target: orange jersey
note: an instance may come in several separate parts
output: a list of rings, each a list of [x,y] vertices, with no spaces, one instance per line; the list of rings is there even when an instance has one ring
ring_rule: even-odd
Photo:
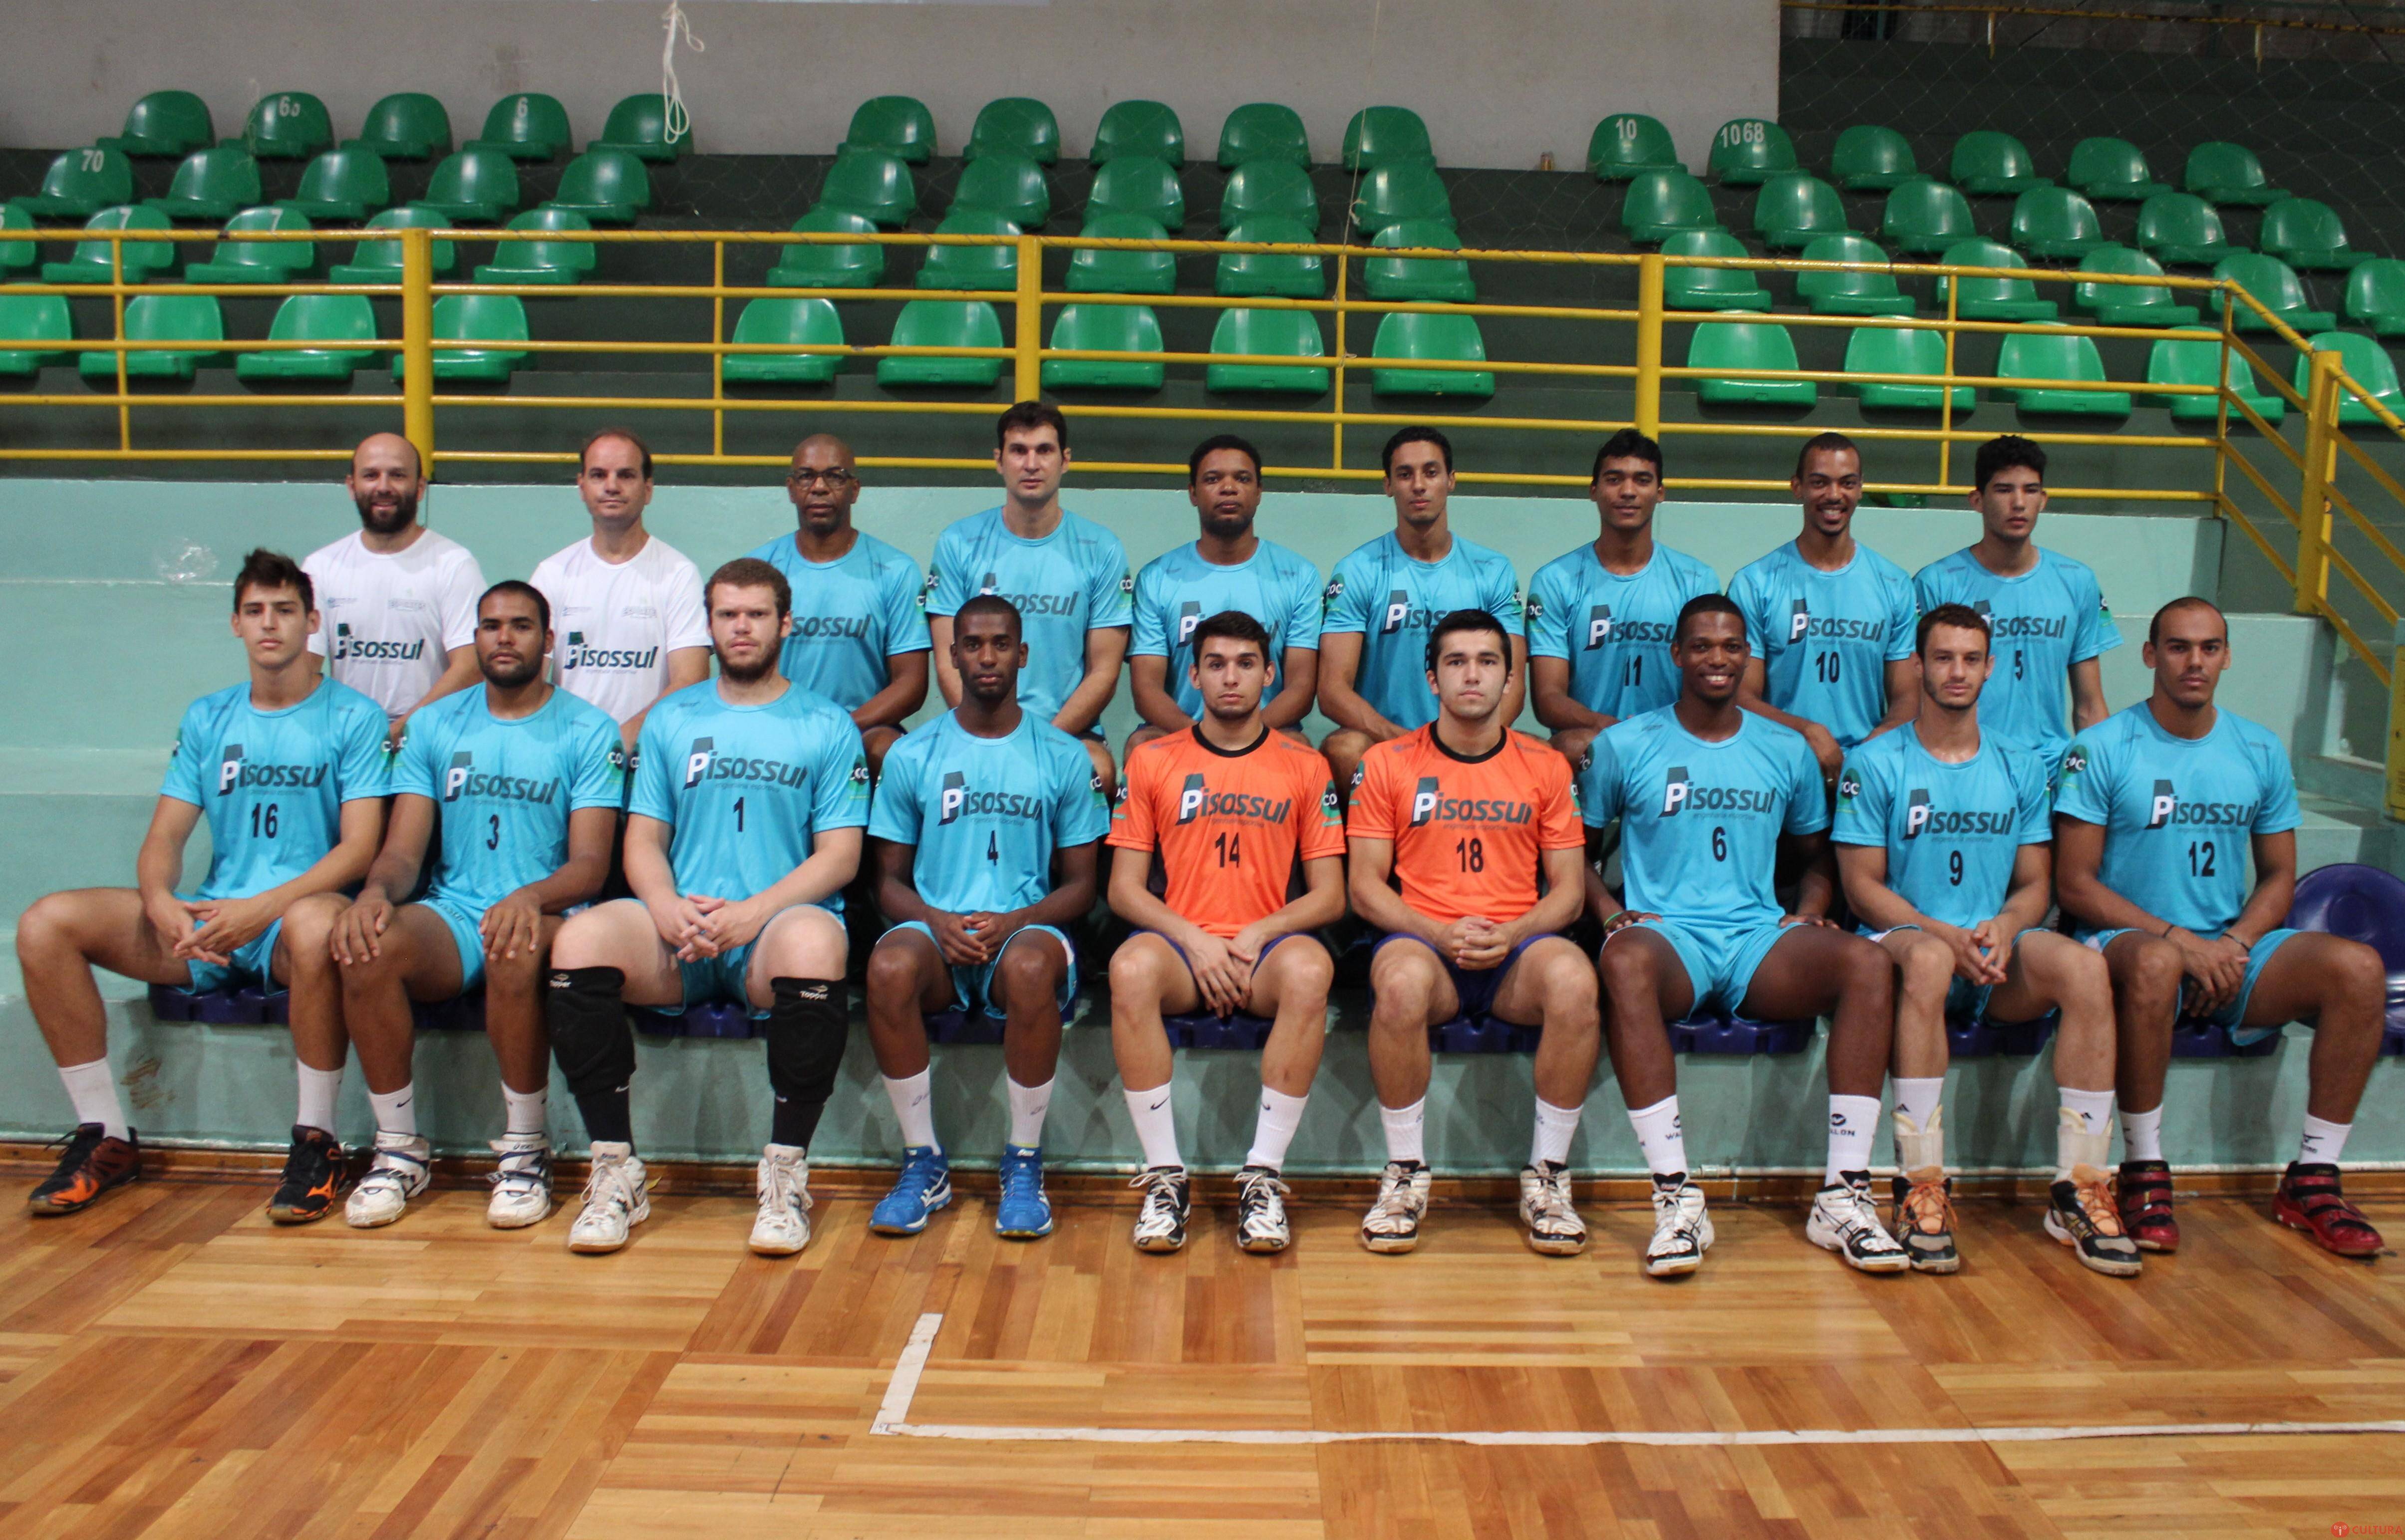
[[[1499,923],[1515,919],[1536,904],[1543,851],[1583,847],[1584,833],[1568,763],[1560,754],[1531,737],[1511,731],[1490,754],[1474,762],[1459,758],[1438,743],[1431,724],[1372,748],[1363,760],[1351,802],[1349,836],[1391,841],[1400,896],[1415,911],[1443,924],[1473,914]]]
[[[1166,871],[1165,903],[1177,914],[1213,935],[1228,937],[1286,905],[1295,861],[1343,856],[1345,833],[1327,763],[1316,751],[1274,730],[1251,750],[1233,755],[1211,747],[1191,727],[1141,746],[1128,761],[1125,791],[1114,813],[1107,842],[1114,847],[1150,854],[1157,847]]]

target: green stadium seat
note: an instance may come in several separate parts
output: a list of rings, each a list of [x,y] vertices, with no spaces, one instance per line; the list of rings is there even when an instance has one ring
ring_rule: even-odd
[[[521,195],[513,159],[502,150],[472,144],[444,159],[434,169],[426,193],[417,203],[459,222],[498,223],[518,208]]]
[[[1024,156],[992,152],[964,164],[949,212],[979,211],[998,215],[1024,231],[1041,228],[1050,217],[1050,194],[1044,168]]]
[[[1304,121],[1293,108],[1280,104],[1256,103],[1238,106],[1224,121],[1217,156],[1218,166],[1230,170],[1257,161],[1282,161],[1308,169],[1312,161]]]
[[[1371,300],[1399,301],[1473,302],[1478,295],[1469,262],[1456,259],[1379,257],[1366,259],[1362,268],[1364,290]],[[1371,244],[1381,248],[1422,248],[1462,249],[1458,237],[1449,227],[1433,220],[1405,220],[1377,231]]]
[[[258,161],[237,142],[196,151],[178,164],[165,196],[143,200],[141,204],[169,217],[215,223],[224,221],[238,210],[257,205],[263,200]]]
[[[801,287],[877,287],[883,282],[887,247],[871,241],[855,245],[798,243],[781,248],[780,259],[765,278],[767,286]],[[791,227],[795,233],[873,234],[878,227],[867,217],[854,212],[823,205],[808,212]]]
[[[2069,331],[2008,334],[2003,339],[1995,372],[2002,379],[2032,382],[2079,381],[2103,383],[2108,378],[2094,341],[2085,334]],[[2034,383],[2005,387],[2004,393],[2016,399],[2020,412],[2077,415],[2126,417],[2132,409],[2130,393],[2072,390]]]
[[[2209,266],[2246,249],[2229,243],[2214,205],[2191,192],[2161,193],[2146,200],[2139,209],[2137,243],[2167,265]]]
[[[204,259],[192,260],[185,267],[184,281],[195,284],[285,284],[298,281],[316,264],[315,242],[242,240],[236,237],[258,231],[305,231],[313,227],[305,215],[281,205],[245,210],[232,217],[223,229],[225,237]]]
[[[838,154],[869,151],[891,155],[911,164],[925,164],[933,156],[936,144],[935,124],[930,108],[914,97],[889,94],[865,100],[855,109],[844,139],[837,147]]]
[[[2031,188],[2051,186],[2051,179],[2037,175],[2030,152],[2017,137],[1995,131],[1975,131],[1962,134],[1955,143],[1949,161],[1949,179],[1968,194],[1987,196],[2016,196]]]
[[[120,270],[126,283],[152,282],[163,278],[179,259],[174,243],[163,241],[132,241],[118,243],[104,239],[90,239],[77,243],[66,261],[44,263],[40,269],[44,284],[109,284]],[[122,205],[99,212],[85,223],[85,231],[168,231],[171,227],[166,216],[141,205]],[[111,248],[122,245],[121,270],[115,265]]]
[[[117,150],[94,147],[65,151],[51,161],[37,194],[9,200],[37,221],[48,222],[64,218],[84,219],[105,208],[132,203],[134,186],[128,158]]]
[[[597,146],[570,162],[548,205],[575,212],[596,224],[631,224],[653,202],[646,163],[628,150]]]
[[[1742,268],[1671,266],[1666,270],[1664,281],[1665,304],[1670,309],[1696,311],[1766,311],[1772,308],[1772,296],[1759,285],[1755,273]],[[1664,242],[1661,250],[1666,257],[1746,258],[1751,254],[1737,237],[1719,231],[1692,231],[1674,233]]]
[[[2269,254],[2243,253],[2224,259],[2214,269],[2214,276],[2236,284],[2295,331],[2311,332],[2330,330],[2338,324],[2333,313],[2312,310],[2299,276],[2285,262]],[[2238,331],[2266,331],[2271,328],[2251,305],[2236,305],[2230,322]],[[2212,292],[2212,311],[2218,315],[2224,308],[2224,296],[2218,291]]]
[[[1349,119],[1342,141],[1341,162],[1345,171],[1361,172],[1390,164],[1412,163],[1433,165],[1436,160],[1425,121],[1412,109],[1394,105],[1372,105],[1360,109]]]
[[[2182,189],[2216,205],[2261,206],[2271,204],[2289,195],[2285,190],[2270,185],[2260,161],[2250,148],[2235,143],[2217,141],[2198,144],[2190,150],[2182,175]]]
[[[819,191],[816,206],[846,210],[865,216],[880,226],[900,227],[910,218],[917,209],[916,187],[907,165],[898,157],[879,151],[847,150],[835,157]]]
[[[2145,380],[2151,385],[2220,385],[2222,346],[2217,337],[2207,334],[2190,338],[2162,338],[2152,345]],[[2229,361],[2230,382],[2236,393],[2271,424],[2277,425],[2285,419],[2285,399],[2267,389],[2245,358],[2233,354]],[[2159,397],[2174,421],[2217,421],[2221,406],[2217,395],[2166,394]],[[2232,425],[2238,426],[2238,413],[2232,413]]]
[[[2143,152],[2128,140],[2111,137],[2091,137],[2081,140],[2072,151],[2065,180],[2093,201],[2139,202],[2173,189],[2154,179]]]
[[[261,96],[251,109],[237,141],[256,159],[308,160],[334,146],[331,118],[321,99],[305,91],[280,91]]]
[[[1214,292],[1224,297],[1323,298],[1328,288],[1324,266],[1317,253],[1227,253],[1217,257]],[[1271,217],[1257,217],[1224,233],[1230,242],[1308,245],[1315,241],[1315,231],[1298,222]]]
[[[914,283],[920,288],[1007,292],[1017,287],[1018,248],[1015,243],[1006,245],[931,245]],[[985,208],[953,209],[936,225],[936,234],[1017,237],[1022,231],[1000,214]]]
[[[1486,359],[1483,337],[1474,316],[1439,313],[1390,313],[1382,318],[1373,341],[1372,358],[1484,363]],[[1493,371],[1391,369],[1372,369],[1373,394],[1490,398],[1496,389]]]
[[[63,360],[69,349],[27,348],[24,343],[46,342],[70,343],[73,339],[71,315],[65,296],[0,293],[0,377],[23,378],[35,376],[43,366]]]
[[[2343,226],[2328,205],[2316,200],[2290,197],[2271,205],[2263,213],[2257,244],[2260,249],[2300,270],[2343,272],[2370,259],[2373,254],[2351,247]]]
[[[38,260],[38,245],[34,240],[0,240],[0,276],[33,268]],[[23,210],[13,203],[0,204],[0,232],[33,230],[36,221]]]
[[[1767,250],[1797,250],[1826,235],[1852,233],[1838,189],[1807,172],[1797,171],[1772,175],[1762,182],[1752,209],[1752,227]]]
[[[364,149],[385,160],[421,161],[450,154],[453,147],[453,128],[443,102],[432,95],[417,92],[401,92],[384,96],[368,110],[359,137],[344,141],[341,147]]]
[[[1644,114],[1624,113],[1608,116],[1598,122],[1591,136],[1586,161],[1591,175],[1599,181],[1624,181],[1647,170],[1685,170],[1666,125]]]
[[[2052,321],[2059,315],[2059,302],[2040,298],[2033,280],[2026,278],[1972,277],[1963,279],[1955,313],[1960,319],[2013,322]],[[2020,254],[1996,242],[1975,239],[1957,243],[1943,253],[1939,260],[1948,266],[2027,269],[2029,263]],[[1934,286],[1934,304],[1942,312],[1947,304],[1949,280],[1941,274]]]
[[[401,241],[395,240],[362,240],[357,244],[352,263],[334,266],[329,275],[331,282],[344,285],[397,284],[402,280],[403,252]],[[365,229],[448,228],[453,222],[439,211],[418,204],[402,204],[369,218]],[[430,243],[429,264],[432,274],[438,278],[453,273],[457,259],[454,242],[439,240]]]
[[[2339,353],[2343,372],[2393,413],[2405,416],[2405,390],[2385,350],[2376,341],[2359,334],[2330,330],[2307,338],[2310,351],[2332,350]],[[2376,412],[2351,394],[2342,392],[2339,421],[2343,426],[2372,426],[2382,422]],[[2298,393],[2310,399],[2310,352],[2300,351],[2296,358],[2293,384]]]
[[[2137,286],[2081,282],[2073,286],[2074,304],[2107,326],[2178,327],[2193,325],[2200,315],[2196,307],[2178,303],[2168,286]],[[2142,251],[2112,244],[2089,254],[2080,263],[2080,272],[2161,277],[2162,266]]]
[[[1002,348],[1007,344],[994,306],[984,301],[967,301],[916,300],[903,305],[890,342],[895,346]],[[989,389],[1000,379],[1004,360],[998,357],[949,357],[920,356],[889,356],[879,358],[876,376],[880,386],[961,386]]]
[[[537,92],[518,92],[499,98],[488,111],[481,133],[463,148],[498,151],[514,161],[550,161],[571,147],[573,136],[566,108],[556,97]]]
[[[1800,169],[1791,138],[1776,122],[1759,119],[1737,119],[1725,123],[1715,132],[1709,147],[1708,168],[1714,179],[1725,186],[1754,186],[1776,175]]]
[[[1406,162],[1380,166],[1362,175],[1349,213],[1356,229],[1373,231],[1405,221],[1431,221],[1457,229],[1446,188],[1432,165]]]
[[[2405,335],[2405,260],[2380,257],[2356,267],[2349,274],[2342,309],[2348,319],[2370,329],[2380,337]]]
[[[1326,357],[1319,323],[1310,311],[1282,310],[1224,310],[1214,329],[1209,351],[1221,356],[1286,356],[1315,358]],[[1298,367],[1238,363],[1212,363],[1205,368],[1205,389],[1221,393],[1253,391],[1319,395],[1329,388],[1330,371],[1323,367]]]
[[[1044,103],[1029,98],[1002,98],[988,103],[977,114],[963,157],[972,160],[993,154],[1019,155],[1048,166],[1059,161],[1061,150],[1061,133],[1052,110]]]
[[[1852,272],[1807,272],[1797,274],[1796,292],[1814,314],[1860,316],[1907,316],[1917,309],[1915,299],[1901,292],[1892,273],[1874,271]],[[1802,259],[1811,261],[1885,263],[1891,259],[1872,240],[1857,235],[1832,235],[1817,238],[1801,251]]]
[[[1055,349],[1146,353],[1159,353],[1164,348],[1158,320],[1150,306],[1088,303],[1063,305],[1054,322],[1048,345]],[[1041,384],[1046,389],[1157,390],[1163,385],[1165,366],[1158,361],[1047,358],[1041,365]]]
[[[1315,231],[1320,223],[1320,205],[1308,170],[1290,161],[1264,161],[1244,163],[1228,175],[1217,219],[1221,231],[1231,230],[1248,219],[1263,216],[1295,220]]]
[[[668,99],[662,92],[653,91],[627,96],[616,104],[608,115],[600,136],[587,144],[587,151],[617,150],[647,162],[670,162],[680,158],[691,148],[694,140],[690,125],[671,142],[668,134]]]
[[[372,304],[365,296],[305,294],[289,297],[279,306],[269,331],[270,341],[357,344],[373,341],[377,335]],[[373,351],[363,346],[331,346],[239,354],[234,369],[241,382],[346,382],[354,371],[373,361]]]
[[[389,180],[383,157],[355,143],[319,155],[304,168],[294,198],[277,203],[311,219],[356,225],[391,203]]]
[[[215,296],[186,294],[143,294],[131,299],[125,309],[124,330],[127,341],[150,342],[222,341],[225,335],[220,306]],[[221,354],[219,349],[130,351],[123,355],[128,379],[191,379],[200,364],[216,360]],[[103,388],[113,388],[118,370],[116,353],[85,351],[78,357],[78,375]]]
[[[1793,371],[1800,368],[1793,339],[1784,325],[1752,322],[1697,324],[1688,348],[1687,366],[1695,369]],[[1698,400],[1707,405],[1765,405],[1808,408],[1818,403],[1817,383],[1809,380],[1767,380],[1699,375],[1693,378]]]
[[[432,307],[431,330],[433,341],[524,342],[531,337],[523,301],[515,295],[454,295],[437,297]],[[528,356],[525,349],[437,346],[432,353],[432,372],[435,382],[504,384]],[[396,357],[391,368],[394,379],[401,380],[405,374],[405,361]]]
[[[1960,189],[1949,185],[1926,178],[1902,184],[1891,190],[1885,202],[1878,233],[1899,255],[1935,255],[1959,241],[1976,234],[1968,203]]]
[[[1088,216],[1106,212],[1142,214],[1156,220],[1171,232],[1182,230],[1185,218],[1185,199],[1177,172],[1163,162],[1142,157],[1126,157],[1106,162],[1096,171],[1085,212]]]
[[[1708,189],[1697,179],[1684,171],[1661,170],[1639,173],[1628,180],[1619,217],[1620,228],[1631,242],[1653,245],[1681,231],[1718,229],[1720,224]]]
[[[1132,99],[1114,102],[1101,116],[1089,161],[1097,165],[1127,156],[1146,156],[1179,169],[1184,166],[1186,144],[1181,122],[1174,109],[1160,102]]]
[[[497,242],[494,260],[474,269],[475,282],[487,284],[568,286],[581,282],[598,268],[598,245],[588,242],[568,240]],[[505,229],[523,231],[588,231],[594,227],[582,211],[546,203],[510,218]]]
[[[1915,329],[1860,328],[1850,333],[1842,367],[1848,375],[1912,374],[1941,376],[1946,372],[1944,336],[1939,332]],[[1849,379],[1839,383],[1839,393],[1857,398],[1864,409],[1936,413],[1946,408],[1946,387],[1934,379],[1928,384]],[[1958,415],[1975,410],[1977,392],[1969,385],[1952,386],[1952,409]]]
[[[130,108],[120,134],[96,140],[97,146],[126,155],[152,158],[179,158],[215,144],[217,137],[209,107],[197,94],[185,91],[172,90],[147,93]]]
[[[1925,179],[1909,143],[1900,133],[1880,125],[1858,124],[1842,131],[1837,139],[1832,158],[1831,175],[1848,191],[1888,191],[1912,181]]]
[[[818,298],[765,298],[752,300],[738,315],[730,342],[770,346],[837,345],[846,343],[840,318],[833,302]],[[772,353],[730,353],[723,357],[723,377],[728,385],[823,385],[832,382],[842,366],[843,354]]]
[[[1083,247],[1074,250],[1069,262],[1066,286],[1070,292],[1130,294],[1171,294],[1176,289],[1175,258],[1167,251]],[[1089,217],[1080,234],[1100,239],[1159,241],[1166,239],[1166,232],[1157,221],[1141,215],[1108,213]]]
[[[2076,260],[2109,244],[2103,235],[2095,209],[2086,197],[2068,189],[2050,186],[2027,189],[2016,199],[2010,227],[2015,245],[2031,255],[2045,260]]]

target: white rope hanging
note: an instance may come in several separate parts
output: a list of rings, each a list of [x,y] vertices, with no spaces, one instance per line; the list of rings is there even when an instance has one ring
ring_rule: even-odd
[[[690,116],[682,98],[674,63],[675,50],[680,32],[690,49],[696,53],[706,51],[706,46],[693,32],[689,21],[678,0],[670,0],[663,15],[665,35],[662,58],[662,92],[665,103],[665,139],[670,145],[690,134],[691,129]]]

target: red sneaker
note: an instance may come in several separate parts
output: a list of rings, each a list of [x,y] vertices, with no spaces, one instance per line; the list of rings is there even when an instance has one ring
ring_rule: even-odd
[[[2275,1194],[2273,1212],[2278,1223],[2311,1235],[2320,1245],[2337,1254],[2353,1258],[2370,1258],[2384,1249],[2382,1236],[2341,1192],[2340,1171],[2336,1164],[2289,1164]]]
[[[2170,1253],[2178,1250],[2179,1229],[2173,1212],[2173,1190],[2168,1164],[2160,1160],[2125,1161],[2118,1168],[2116,1182],[2116,1200],[2123,1229],[2142,1251]]]

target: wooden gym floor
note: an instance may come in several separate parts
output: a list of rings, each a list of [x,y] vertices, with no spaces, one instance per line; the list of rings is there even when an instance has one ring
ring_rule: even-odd
[[[595,1259],[564,1251],[568,1214],[513,1235],[484,1227],[482,1188],[438,1191],[388,1230],[276,1230],[262,1213],[268,1181],[148,1180],[64,1221],[26,1218],[18,1167],[0,1216],[0,1537],[405,1537],[1094,1536],[1644,1535],[2320,1535],[2405,1532],[2405,1434],[2242,1435],[1983,1441],[1959,1430],[2091,1425],[2374,1421],[2405,1418],[2405,1263],[2345,1264],[2270,1224],[2261,1199],[2198,1198],[2183,1205],[2185,1249],[2131,1284],[2087,1274],[2041,1233],[2031,1204],[1964,1203],[1962,1275],[1865,1279],[1803,1241],[1800,1205],[1716,1203],[1719,1241],[1699,1278],[1664,1285],[1635,1268],[1650,1224],[1641,1204],[1587,1202],[1596,1243],[1577,1260],[1533,1256],[1502,1204],[1443,1204],[1416,1255],[1374,1258],[1355,1244],[1358,1198],[1345,1189],[1298,1205],[1298,1245],[1276,1260],[1236,1253],[1222,1182],[1179,1257],[1134,1254],[1122,1188],[1076,1183],[1047,1242],[1002,1243],[974,1191],[909,1242],[869,1236],[862,1181],[822,1182],[818,1236],[802,1258],[770,1263],[744,1252],[752,1204],[738,1196],[661,1196],[626,1253]],[[1946,1443],[1740,1442],[1731,1431],[1935,1429]],[[1713,1445],[1542,1444],[1527,1435],[1610,1431],[1717,1433]],[[1506,1442],[1304,1442],[1315,1432],[1512,1432]],[[1140,1430],[1247,1430],[1252,1443],[1126,1442]],[[1018,1440],[921,1436],[967,1425],[1016,1429]],[[2405,1231],[2405,1200],[2366,1205],[2393,1236]]]

